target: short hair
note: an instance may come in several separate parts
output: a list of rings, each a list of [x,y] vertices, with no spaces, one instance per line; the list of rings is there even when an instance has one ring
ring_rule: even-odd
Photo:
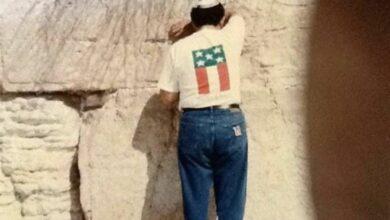
[[[212,25],[216,26],[220,23],[223,18],[225,14],[225,10],[222,4],[220,2],[219,4],[213,7],[209,8],[200,8],[199,6],[195,8],[192,8],[191,13],[191,19],[193,24],[197,27],[201,27],[204,25]]]

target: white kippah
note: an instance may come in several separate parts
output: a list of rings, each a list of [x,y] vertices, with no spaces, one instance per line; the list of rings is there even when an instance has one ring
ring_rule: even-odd
[[[193,7],[196,8],[194,7],[205,8],[210,8],[215,6],[221,3],[217,0],[195,0],[194,3]]]

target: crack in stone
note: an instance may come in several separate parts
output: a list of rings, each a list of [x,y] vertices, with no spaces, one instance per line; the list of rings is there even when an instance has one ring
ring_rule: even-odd
[[[169,41],[168,39],[160,38],[148,38],[150,39],[145,39],[144,42],[151,43],[156,43],[163,44],[168,42]]]
[[[22,19],[16,30],[14,35],[13,35],[12,39],[16,39],[16,36],[20,34],[19,33],[22,27],[25,23],[27,19],[32,13],[38,4],[41,3],[41,0],[36,0],[32,5],[27,11],[22,18]]]
[[[267,75],[264,81],[265,85],[265,86],[268,90],[270,95],[271,95],[271,99],[276,108],[280,114],[284,123],[287,124],[286,116],[285,115],[283,110],[280,105],[280,104],[277,99],[276,95],[273,89],[269,84],[270,80]]]
[[[294,7],[309,7],[314,5],[314,3],[295,3],[297,4],[291,3],[286,3],[279,0],[274,0],[275,3],[285,6]]]

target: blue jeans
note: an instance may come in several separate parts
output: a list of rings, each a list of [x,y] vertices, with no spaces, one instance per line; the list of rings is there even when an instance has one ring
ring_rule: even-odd
[[[248,149],[245,118],[240,109],[213,109],[206,110],[183,112],[180,121],[178,148],[179,167],[183,197],[185,220],[207,220],[209,196],[210,186],[214,186],[218,220],[242,220],[244,215],[246,195]]]

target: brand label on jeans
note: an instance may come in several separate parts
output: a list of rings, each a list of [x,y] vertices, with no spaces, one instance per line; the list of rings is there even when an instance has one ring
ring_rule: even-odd
[[[242,134],[240,126],[237,126],[233,127],[233,129],[236,137],[237,136],[241,136]]]

